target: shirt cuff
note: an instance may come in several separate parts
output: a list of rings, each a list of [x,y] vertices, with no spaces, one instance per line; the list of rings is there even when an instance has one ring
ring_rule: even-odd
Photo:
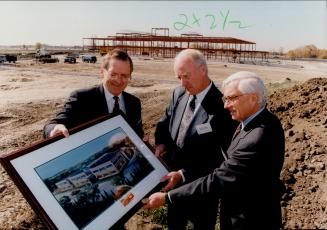
[[[182,169],[180,170],[178,170],[178,174],[179,172],[182,178],[182,182],[184,183],[185,181],[185,177]]]
[[[165,196],[165,200],[167,204],[172,204],[172,202],[168,191]]]

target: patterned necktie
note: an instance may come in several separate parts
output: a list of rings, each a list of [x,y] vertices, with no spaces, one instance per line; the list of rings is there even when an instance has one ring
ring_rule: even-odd
[[[241,122],[237,127],[234,133],[232,140],[234,140],[234,139],[240,132],[242,127],[241,123],[242,124]]]
[[[119,99],[119,97],[117,96],[115,96],[113,97],[114,101],[114,105],[112,113],[113,116],[120,114]]]
[[[191,122],[193,115],[194,115],[195,105],[196,96],[194,95],[191,101],[185,109],[182,120],[181,121],[177,138],[176,143],[176,145],[180,147],[180,148],[183,147],[185,136]]]

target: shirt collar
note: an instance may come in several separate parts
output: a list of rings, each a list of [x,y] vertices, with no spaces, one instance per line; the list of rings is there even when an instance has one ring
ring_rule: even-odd
[[[105,96],[107,101],[111,100],[112,98],[113,100],[114,95],[110,93],[109,89],[108,91],[106,87],[104,87]],[[120,102],[122,99],[122,94],[121,92],[118,96]]]
[[[205,89],[200,92],[201,93],[196,94],[196,106],[197,108],[199,104],[201,104],[204,98],[210,89],[213,83],[211,81],[210,83]]]
[[[257,111],[257,112],[253,114],[249,117],[243,121],[241,122],[242,126],[242,130],[243,130],[245,126],[259,114],[263,111],[265,107],[262,108]]]
[[[111,113],[113,109],[114,105],[114,95],[109,92],[109,90],[107,90],[104,86],[104,91],[105,97],[107,104],[108,112]],[[119,101],[120,110],[126,114],[126,110],[124,100],[123,95],[122,93],[118,95]]]

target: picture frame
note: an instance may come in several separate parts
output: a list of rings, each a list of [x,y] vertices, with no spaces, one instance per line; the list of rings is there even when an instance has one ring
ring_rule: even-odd
[[[89,123],[70,131],[70,136],[64,139],[62,135],[39,142],[21,150],[1,156],[1,163],[34,210],[49,229],[109,229],[122,224],[142,206],[141,200],[160,186],[160,179],[168,173],[166,166],[157,158],[123,118],[121,115],[109,119],[106,117]]]

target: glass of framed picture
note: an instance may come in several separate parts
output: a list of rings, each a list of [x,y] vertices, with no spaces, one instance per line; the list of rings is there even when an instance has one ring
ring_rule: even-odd
[[[6,170],[33,208],[49,229],[108,229],[122,223],[141,207],[141,200],[158,186],[162,177],[168,173],[167,169],[156,157],[121,116],[117,116],[92,125],[73,134],[66,138],[54,138],[40,142],[25,149],[2,156],[1,162]]]

